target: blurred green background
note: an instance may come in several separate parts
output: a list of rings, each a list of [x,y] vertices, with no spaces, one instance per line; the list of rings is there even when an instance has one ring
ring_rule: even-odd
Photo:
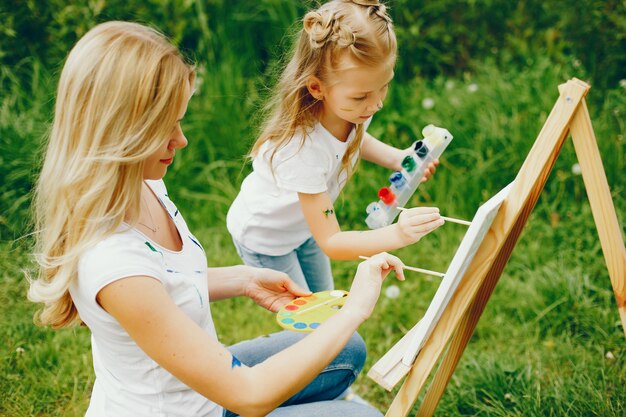
[[[198,64],[199,86],[182,125],[191,144],[178,155],[166,178],[171,195],[204,245],[211,266],[239,263],[225,226],[225,214],[249,168],[243,157],[255,138],[259,111],[302,17],[317,2],[280,0],[234,1],[153,0],[17,1],[1,0],[0,9],[0,274],[0,416],[83,416],[93,380],[87,329],[55,331],[34,327],[31,319],[36,307],[26,301],[24,271],[34,268],[31,258],[30,192],[40,166],[45,133],[53,116],[55,86],[65,56],[76,40],[94,25],[107,20],[133,20],[157,27]],[[447,128],[455,137],[433,179],[420,187],[410,204],[439,206],[443,215],[470,219],[479,205],[514,179],[557,97],[557,86],[574,76],[592,85],[587,101],[622,231],[626,204],[624,174],[626,116],[626,2],[622,0],[491,0],[439,1],[397,0],[387,2],[395,24],[400,48],[396,76],[384,107],[370,127],[370,133],[400,148],[421,137],[421,129],[429,122]],[[527,416],[626,416],[626,342],[572,145],[566,142],[549,180],[439,406],[436,415]],[[397,298],[382,297],[373,316],[360,329],[370,349],[365,371],[421,318],[438,286],[436,280],[409,272]],[[230,300],[212,305],[221,340],[226,344],[276,330],[271,313],[261,311],[247,300]],[[363,162],[335,206],[343,229],[364,229],[365,208],[390,173]],[[415,245],[395,252],[408,264],[444,272],[463,236],[464,227],[448,224]],[[363,375],[356,382],[356,391],[384,411],[394,397]],[[357,262],[333,262],[337,288],[348,288]]]

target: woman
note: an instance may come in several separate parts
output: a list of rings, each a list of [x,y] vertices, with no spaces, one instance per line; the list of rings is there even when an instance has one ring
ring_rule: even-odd
[[[208,301],[244,295],[273,312],[296,297],[308,294],[281,272],[244,266],[208,268],[204,251],[169,198],[162,179],[177,152],[188,144],[180,125],[192,92],[195,73],[170,43],[157,31],[135,23],[107,22],[90,30],[70,52],[60,77],[54,121],[36,193],[37,253],[40,268],[39,277],[31,282],[30,300],[45,303],[37,322],[59,328],[83,322],[91,331],[95,381],[87,416],[218,416],[223,414],[270,415],[380,416],[376,410],[357,403],[332,400],[350,385],[364,364],[365,347],[355,330],[369,316],[380,293],[381,282],[393,268],[403,280],[401,261],[389,254],[380,254],[359,265],[349,297],[341,310],[307,337],[285,332],[238,344],[229,349],[218,343]]]

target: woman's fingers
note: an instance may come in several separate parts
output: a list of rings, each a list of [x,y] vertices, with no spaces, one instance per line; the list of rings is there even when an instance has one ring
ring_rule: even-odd
[[[379,270],[383,279],[385,278],[388,273],[392,270],[394,270],[399,280],[404,280],[404,276],[403,272],[404,268],[404,263],[397,257],[386,252],[382,252],[371,257],[365,262],[370,262],[371,267]]]

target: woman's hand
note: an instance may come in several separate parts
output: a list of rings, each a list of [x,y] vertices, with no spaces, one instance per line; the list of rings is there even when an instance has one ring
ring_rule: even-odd
[[[255,301],[259,305],[273,312],[277,312],[280,308],[289,302],[298,297],[310,295],[311,292],[303,289],[291,280],[287,274],[275,270],[264,268],[252,268],[251,276],[244,290],[244,295]]]
[[[402,240],[408,245],[416,242],[424,236],[444,224],[444,222],[439,213],[439,209],[435,207],[418,207],[404,210],[399,215],[398,221],[395,225]]]
[[[347,299],[342,309],[347,312],[355,314],[363,321],[370,316],[379,297],[382,283],[389,273],[395,269],[397,279],[403,282],[404,278],[403,269],[404,265],[402,261],[398,258],[385,252],[374,255],[359,265]]]

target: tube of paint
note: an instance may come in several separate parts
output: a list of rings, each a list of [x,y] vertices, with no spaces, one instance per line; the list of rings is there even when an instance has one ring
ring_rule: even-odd
[[[381,210],[381,209],[380,205],[378,201],[374,202],[372,202],[367,206],[366,211],[367,214],[373,214]]]
[[[417,167],[417,161],[413,157],[412,155],[408,155],[403,158],[401,165],[403,169],[406,171],[407,175],[412,176],[415,171],[416,165]]]
[[[407,182],[406,178],[403,173],[404,172],[399,171],[395,171],[390,175],[389,180],[393,188],[400,190],[404,188],[406,188]]]
[[[414,151],[417,156],[422,159],[425,159],[429,152],[429,148],[428,147],[424,142],[425,141],[417,141],[414,146]]]
[[[382,187],[378,192],[378,196],[383,203],[387,206],[397,205],[396,195],[393,192],[389,187]]]
[[[367,206],[366,211],[368,215],[365,220],[367,225],[370,229],[376,229],[381,227],[386,226],[386,219],[388,218],[387,211],[382,209],[380,200],[375,202],[372,202]]]

